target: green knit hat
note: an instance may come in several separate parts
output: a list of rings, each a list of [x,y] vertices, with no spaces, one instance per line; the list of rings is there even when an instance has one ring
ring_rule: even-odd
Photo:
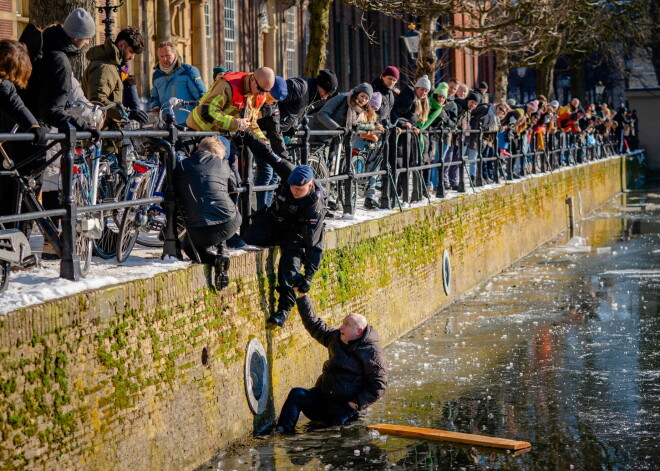
[[[438,84],[434,91],[434,94],[441,95],[447,98],[448,94],[448,91],[449,87],[447,83],[443,82],[442,82]]]

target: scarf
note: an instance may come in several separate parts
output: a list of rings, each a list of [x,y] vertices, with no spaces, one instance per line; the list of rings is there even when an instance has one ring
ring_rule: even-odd
[[[167,75],[171,74],[171,73],[176,67],[178,63],[178,57],[171,65],[170,67],[166,68],[159,64],[159,69]]]
[[[346,124],[345,129],[351,129],[354,124],[358,123],[359,117],[364,111],[364,109],[360,107],[356,104],[352,105],[350,101],[351,94],[350,91],[347,95],[348,107],[346,120]]]

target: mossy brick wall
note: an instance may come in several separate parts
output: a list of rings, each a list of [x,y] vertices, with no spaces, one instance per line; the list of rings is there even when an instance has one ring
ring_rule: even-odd
[[[306,334],[295,311],[284,329],[267,329],[265,319],[274,305],[274,268],[279,252],[263,250],[232,258],[231,286],[220,294],[209,288],[210,273],[200,265],[21,309],[0,318],[0,470],[190,470],[210,458],[213,452],[270,420],[292,386],[312,386],[327,353]],[[612,159],[453,199],[326,233],[324,259],[310,294],[323,319],[337,325],[345,314],[356,311],[366,314],[379,333],[383,344],[388,344],[485,279],[492,276],[565,229],[569,218],[565,199],[572,196],[586,215],[622,189],[623,159]],[[272,374],[272,399],[263,417],[253,417],[244,396],[243,375],[245,348],[252,338],[257,336],[266,348]],[[450,251],[453,271],[452,296],[446,296],[442,288],[442,251]],[[204,350],[208,358],[206,366],[202,360]]]

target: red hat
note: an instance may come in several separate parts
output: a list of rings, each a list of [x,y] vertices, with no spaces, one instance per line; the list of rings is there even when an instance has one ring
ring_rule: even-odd
[[[391,76],[399,80],[400,75],[399,71],[396,67],[392,66],[387,66],[381,75],[383,77],[387,76]]]

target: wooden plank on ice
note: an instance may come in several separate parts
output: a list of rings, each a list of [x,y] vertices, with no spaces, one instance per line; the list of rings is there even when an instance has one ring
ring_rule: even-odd
[[[408,426],[389,424],[379,424],[366,427],[372,429],[384,434],[430,439],[474,445],[486,447],[513,450],[521,450],[532,447],[530,443],[521,441],[471,434]]]

